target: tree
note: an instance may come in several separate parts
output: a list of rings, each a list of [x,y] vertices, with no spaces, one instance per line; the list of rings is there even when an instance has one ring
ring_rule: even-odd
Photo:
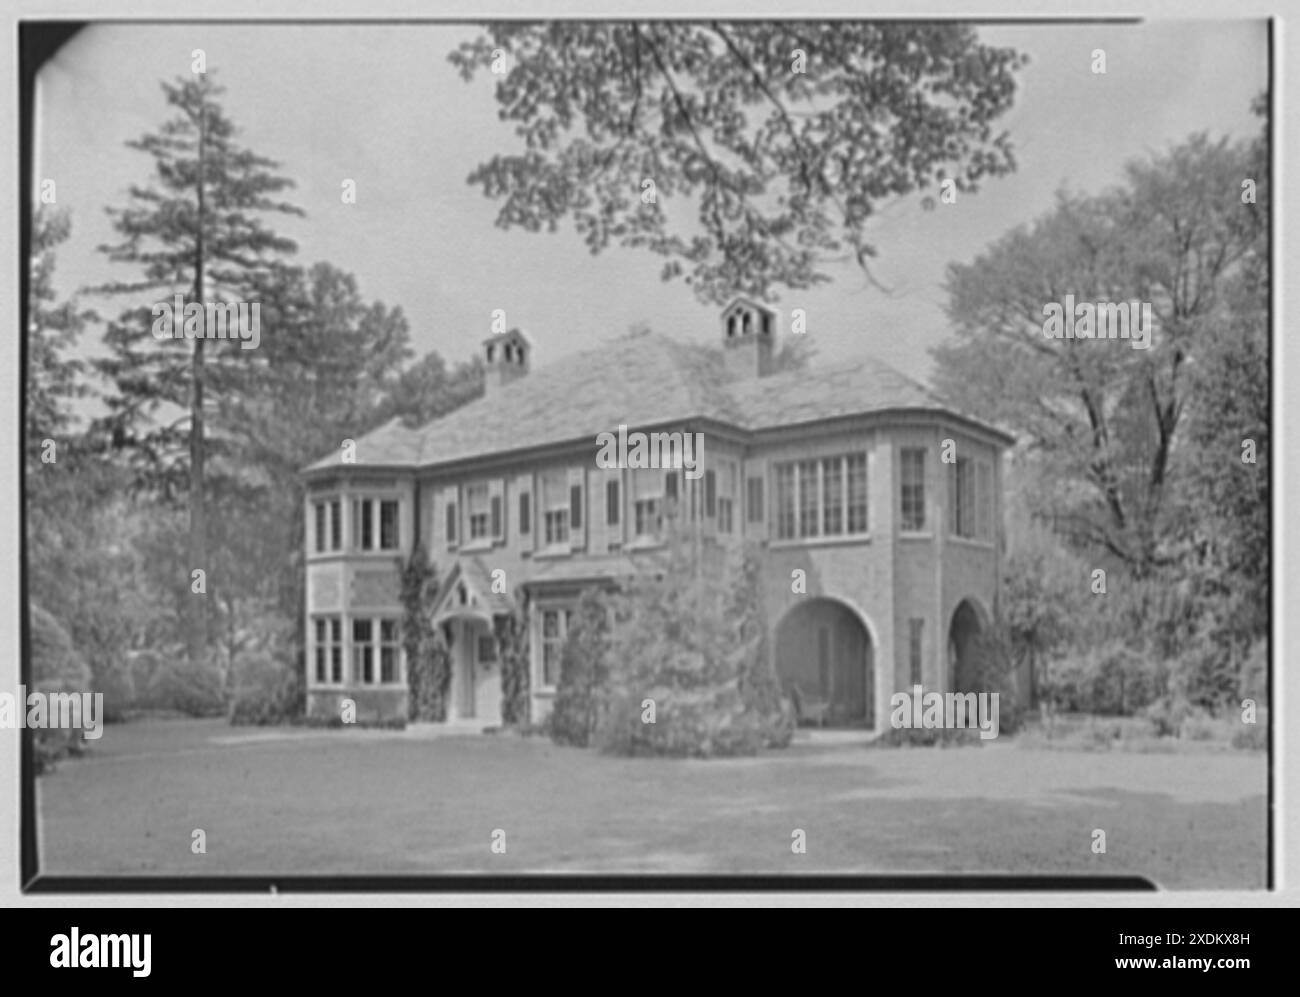
[[[514,122],[525,151],[495,156],[472,172],[468,181],[502,203],[497,222],[501,227],[554,232],[567,216],[594,254],[612,244],[643,248],[666,258],[662,278],[686,277],[702,300],[719,303],[738,293],[767,299],[776,285],[802,289],[828,280],[824,265],[836,256],[856,261],[865,271],[875,252],[866,229],[882,200],[937,189],[948,178],[959,191],[974,192],[984,177],[1004,175],[1015,167],[1009,138],[993,131],[994,122],[1010,108],[1024,57],[1012,50],[979,44],[974,28],[956,24],[885,22],[557,22],[495,24],[448,56],[467,81],[481,70],[499,74],[495,93],[502,119]],[[678,196],[695,202],[694,224],[672,205]]]
[[[1172,480],[1180,467],[1192,368],[1202,361],[1230,312],[1225,289],[1245,264],[1252,240],[1241,213],[1240,180],[1249,167],[1245,148],[1197,135],[1163,155],[1128,165],[1125,185],[1097,197],[1061,194],[1054,211],[1007,234],[972,264],[949,267],[949,310],[957,341],[936,350],[937,386],[960,409],[1010,428],[1042,462],[1032,511],[1045,515],[1082,550],[1105,551],[1140,577],[1178,562]],[[1044,334],[1045,306],[1063,303],[1068,293],[1079,302],[1151,302],[1154,328],[1151,349],[1133,349],[1131,340],[1048,339]]]
[[[79,309],[75,299],[59,303],[53,285],[56,247],[68,238],[71,230],[70,215],[41,206],[33,214],[29,323],[28,327],[25,414],[25,449],[29,489],[37,483],[33,475],[40,470],[42,441],[65,434],[72,426],[73,416],[70,409],[74,399],[88,395],[88,389],[81,380],[85,365],[78,358],[69,356],[86,324],[96,318],[92,311]]]
[[[222,91],[207,74],[162,85],[168,104],[179,113],[156,132],[126,144],[154,158],[155,185],[131,187],[129,207],[107,209],[122,242],[101,248],[112,260],[139,268],[138,280],[109,284],[101,292],[132,297],[132,303],[108,328],[105,339],[112,353],[98,368],[116,386],[105,421],[118,445],[131,451],[144,486],[169,496],[187,489],[189,512],[188,562],[192,569],[208,568],[206,463],[213,443],[205,429],[211,406],[210,392],[219,398],[233,391],[257,361],[239,342],[223,342],[209,353],[205,339],[195,336],[187,315],[184,339],[158,340],[153,334],[156,302],[169,307],[175,295],[196,306],[252,301],[261,278],[277,260],[296,249],[293,242],[278,235],[260,219],[267,214],[302,215],[302,211],[276,197],[293,182],[274,174],[277,164],[237,145],[234,126],[216,101]],[[207,644],[207,600],[188,601],[188,650],[192,662],[202,660]],[[173,315],[178,328],[183,316]]]

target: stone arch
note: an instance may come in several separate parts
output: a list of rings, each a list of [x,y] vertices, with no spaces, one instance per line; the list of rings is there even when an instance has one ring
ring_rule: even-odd
[[[979,685],[976,655],[976,643],[979,637],[989,629],[991,622],[990,615],[977,598],[967,597],[960,600],[955,607],[950,618],[947,635],[948,653],[948,690],[958,692],[977,692],[984,691],[975,687]]]
[[[801,699],[805,721],[813,719],[825,724],[874,727],[876,690],[875,659],[879,645],[868,619],[854,605],[833,596],[804,597],[784,613],[775,627],[775,672],[784,693]]]

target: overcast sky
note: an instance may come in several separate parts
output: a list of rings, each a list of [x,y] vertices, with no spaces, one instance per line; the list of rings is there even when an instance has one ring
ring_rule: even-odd
[[[138,26],[91,26],[62,49],[39,76],[36,179],[55,179],[59,207],[72,211],[73,237],[59,250],[57,285],[62,292],[131,274],[126,267],[109,264],[95,247],[115,239],[103,208],[124,203],[128,185],[149,180],[153,160],[123,146],[171,117],[158,84],[189,72],[192,49],[204,48],[244,145],[276,160],[297,185],[290,198],[307,211],[306,218],[275,218],[276,228],[299,241],[299,262],[327,260],[357,276],[364,297],[403,307],[417,352],[436,349],[452,363],[474,355],[497,307],[535,339],[535,366],[592,346],[642,321],[677,337],[711,342],[718,334],[715,309],[699,304],[686,284],[659,281],[660,257],[614,248],[593,258],[571,228],[540,235],[494,228],[496,205],[465,182],[473,167],[493,154],[519,148],[511,126],[498,121],[489,75],[462,82],[445,56],[476,29],[456,25]],[[1015,47],[1030,56],[1012,110],[999,123],[1013,138],[1019,170],[928,214],[913,199],[893,206],[870,231],[880,251],[876,274],[894,293],[885,296],[847,263],[831,270],[835,282],[814,292],[784,292],[778,309],[806,308],[822,361],[849,353],[872,352],[919,379],[929,376],[929,349],[948,335],[943,278],[949,262],[970,260],[1003,232],[1048,210],[1059,187],[1095,193],[1120,180],[1124,161],[1162,151],[1197,131],[1245,138],[1258,129],[1249,102],[1267,86],[1267,33],[1263,21],[1189,21],[1120,25],[1005,25],[979,28],[984,42]],[[357,204],[341,204],[342,179],[357,181]],[[1091,73],[1091,52],[1106,50],[1107,74]],[[122,302],[87,299],[86,303],[113,315]]]

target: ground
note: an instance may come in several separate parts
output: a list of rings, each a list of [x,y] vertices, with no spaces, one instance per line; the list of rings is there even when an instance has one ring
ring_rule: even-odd
[[[1006,740],[980,748],[871,750],[859,744],[797,742],[792,748],[753,759],[717,760],[618,759],[514,735],[430,737],[419,732],[230,727],[222,721],[174,720],[110,726],[88,755],[37,781],[42,872],[50,874],[291,875],[433,875],[459,872],[879,873],[1141,874],[1168,888],[1261,888],[1265,885],[1267,758],[1262,752],[1145,754],[1027,749]],[[206,831],[207,854],[191,853],[192,830]],[[491,853],[492,831],[506,830],[506,855]],[[791,832],[806,831],[807,854],[792,854]],[[1093,830],[1106,831],[1106,854],[1092,854]]]

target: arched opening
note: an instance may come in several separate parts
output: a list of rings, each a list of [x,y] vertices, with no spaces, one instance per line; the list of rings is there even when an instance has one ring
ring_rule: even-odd
[[[977,641],[984,628],[983,615],[972,600],[966,598],[955,608],[950,625],[948,645],[950,691],[958,692],[979,692],[981,681],[977,658]]]
[[[793,701],[801,724],[872,727],[874,723],[873,647],[870,632],[855,612],[844,604],[833,599],[819,597],[801,601],[782,618],[776,629],[776,674],[783,690]]]

